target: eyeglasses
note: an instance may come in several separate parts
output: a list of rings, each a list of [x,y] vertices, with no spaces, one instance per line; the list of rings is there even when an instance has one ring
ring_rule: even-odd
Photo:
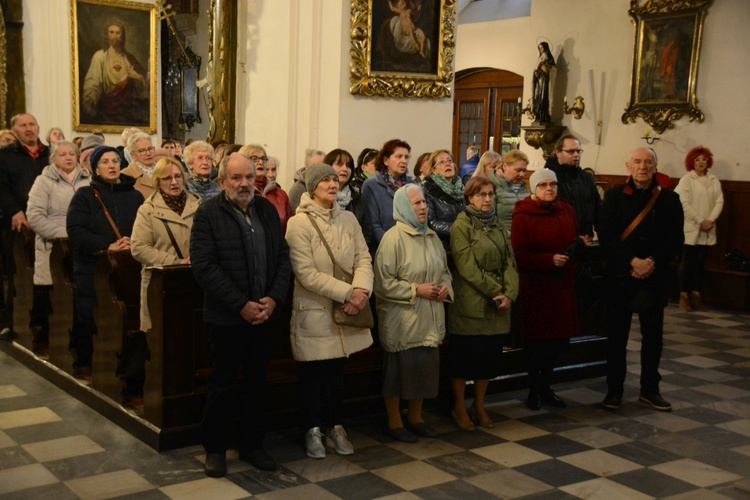
[[[174,180],[181,181],[179,182],[183,181],[183,177],[180,175],[171,175],[173,176],[163,177],[158,180],[168,183],[170,183]]]
[[[476,193],[472,196],[475,196],[481,198],[493,198],[495,197],[495,193],[493,192],[484,192],[486,193],[479,192],[481,193]]]
[[[568,150],[561,150],[564,152],[568,154],[582,154],[584,150],[582,149],[570,149]]]
[[[443,160],[438,162],[434,165],[439,166],[454,165],[455,163],[452,159],[450,160]]]
[[[251,162],[255,164],[260,163],[266,164],[268,161],[268,157],[266,156],[259,157],[257,156],[250,156],[249,159]]]
[[[155,151],[155,147],[151,146],[152,147],[138,149],[136,152],[141,155],[148,153],[152,153]]]

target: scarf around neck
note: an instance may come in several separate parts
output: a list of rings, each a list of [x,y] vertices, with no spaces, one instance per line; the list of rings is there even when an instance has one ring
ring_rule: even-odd
[[[480,210],[471,204],[467,204],[466,211],[472,216],[478,219],[484,226],[488,226],[495,222],[495,210],[493,207],[490,211],[486,212]]]
[[[172,210],[179,215],[181,215],[186,205],[187,197],[187,193],[184,189],[178,196],[171,196],[161,190],[161,194],[164,200],[166,205]]]
[[[464,188],[462,180],[457,176],[453,176],[454,181],[450,181],[439,174],[431,174],[430,177],[441,190],[452,198],[457,201],[463,200],[463,194]]]
[[[340,208],[345,211],[351,202],[352,198],[352,192],[349,185],[345,185],[337,194],[337,202]]]

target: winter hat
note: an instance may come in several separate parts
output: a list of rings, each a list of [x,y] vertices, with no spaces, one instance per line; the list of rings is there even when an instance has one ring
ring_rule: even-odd
[[[100,145],[95,148],[91,154],[89,158],[89,162],[91,167],[92,172],[95,172],[99,161],[104,154],[108,152],[114,152],[117,156],[119,160],[120,157],[117,149],[113,147],[104,145]]]
[[[93,135],[89,135],[83,139],[81,146],[81,152],[104,144],[104,141],[99,136]]]
[[[553,170],[546,168],[542,168],[535,171],[531,176],[529,180],[530,183],[531,193],[534,194],[536,190],[538,183],[544,180],[549,180],[557,182],[557,178],[555,173]]]
[[[311,199],[318,184],[326,177],[332,175],[339,177],[331,165],[323,163],[317,163],[307,167],[304,173],[305,187]]]

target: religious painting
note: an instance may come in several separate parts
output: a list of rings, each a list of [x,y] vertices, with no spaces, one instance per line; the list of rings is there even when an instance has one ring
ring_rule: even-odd
[[[630,102],[622,118],[623,123],[634,122],[636,117],[641,117],[659,134],[674,126],[672,122],[687,114],[690,121],[703,122],[704,116],[697,104],[696,92],[701,43],[704,20],[712,0],[631,0],[630,16],[635,27],[635,34]]]
[[[71,0],[71,35],[73,43],[73,107],[74,129],[78,131],[88,131],[99,130],[110,133],[118,133],[127,127],[137,127],[148,133],[156,133],[156,96],[157,92],[156,71],[157,50],[156,13],[153,5],[121,0]]]
[[[452,65],[454,52],[455,21],[456,13],[455,0],[351,0],[350,93],[355,95],[401,97],[447,98],[451,96],[453,77]]]

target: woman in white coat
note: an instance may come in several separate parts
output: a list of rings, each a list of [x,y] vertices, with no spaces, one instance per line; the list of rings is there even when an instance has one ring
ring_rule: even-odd
[[[50,256],[54,239],[67,237],[66,224],[66,216],[69,204],[77,189],[90,183],[90,173],[78,164],[79,152],[78,147],[72,142],[63,140],[55,142],[51,147],[50,165],[45,167],[34,183],[29,193],[27,208],[27,214],[29,225],[36,234],[35,240],[34,287],[31,327],[34,338],[33,347],[35,353],[44,358],[48,357],[49,339],[49,316],[51,312],[50,292],[53,285],[50,268]]]
[[[343,395],[343,372],[346,359],[349,355],[365,349],[373,343],[370,329],[341,325],[333,321],[334,301],[343,304],[342,308],[345,313],[356,316],[367,304],[373,285],[373,274],[370,254],[360,226],[354,214],[340,208],[336,201],[339,188],[339,178],[333,167],[320,163],[309,166],[304,173],[307,192],[303,194],[295,216],[289,219],[286,234],[295,280],[291,329],[291,345],[294,358],[299,362],[299,372],[302,418],[306,434],[306,453],[312,458],[324,458],[326,453],[321,429],[326,428],[325,442],[340,455],[351,455],[354,450],[341,423]],[[354,275],[351,284],[334,277],[334,265],[327,244],[341,269]]]
[[[680,292],[680,310],[689,311],[701,308],[701,289],[704,263],[710,246],[716,245],[716,221],[723,208],[724,201],[720,181],[709,171],[713,164],[713,153],[705,146],[697,146],[689,151],[685,160],[685,166],[688,172],[680,181],[675,190],[680,196],[684,214],[684,231],[685,241],[679,270]]]

